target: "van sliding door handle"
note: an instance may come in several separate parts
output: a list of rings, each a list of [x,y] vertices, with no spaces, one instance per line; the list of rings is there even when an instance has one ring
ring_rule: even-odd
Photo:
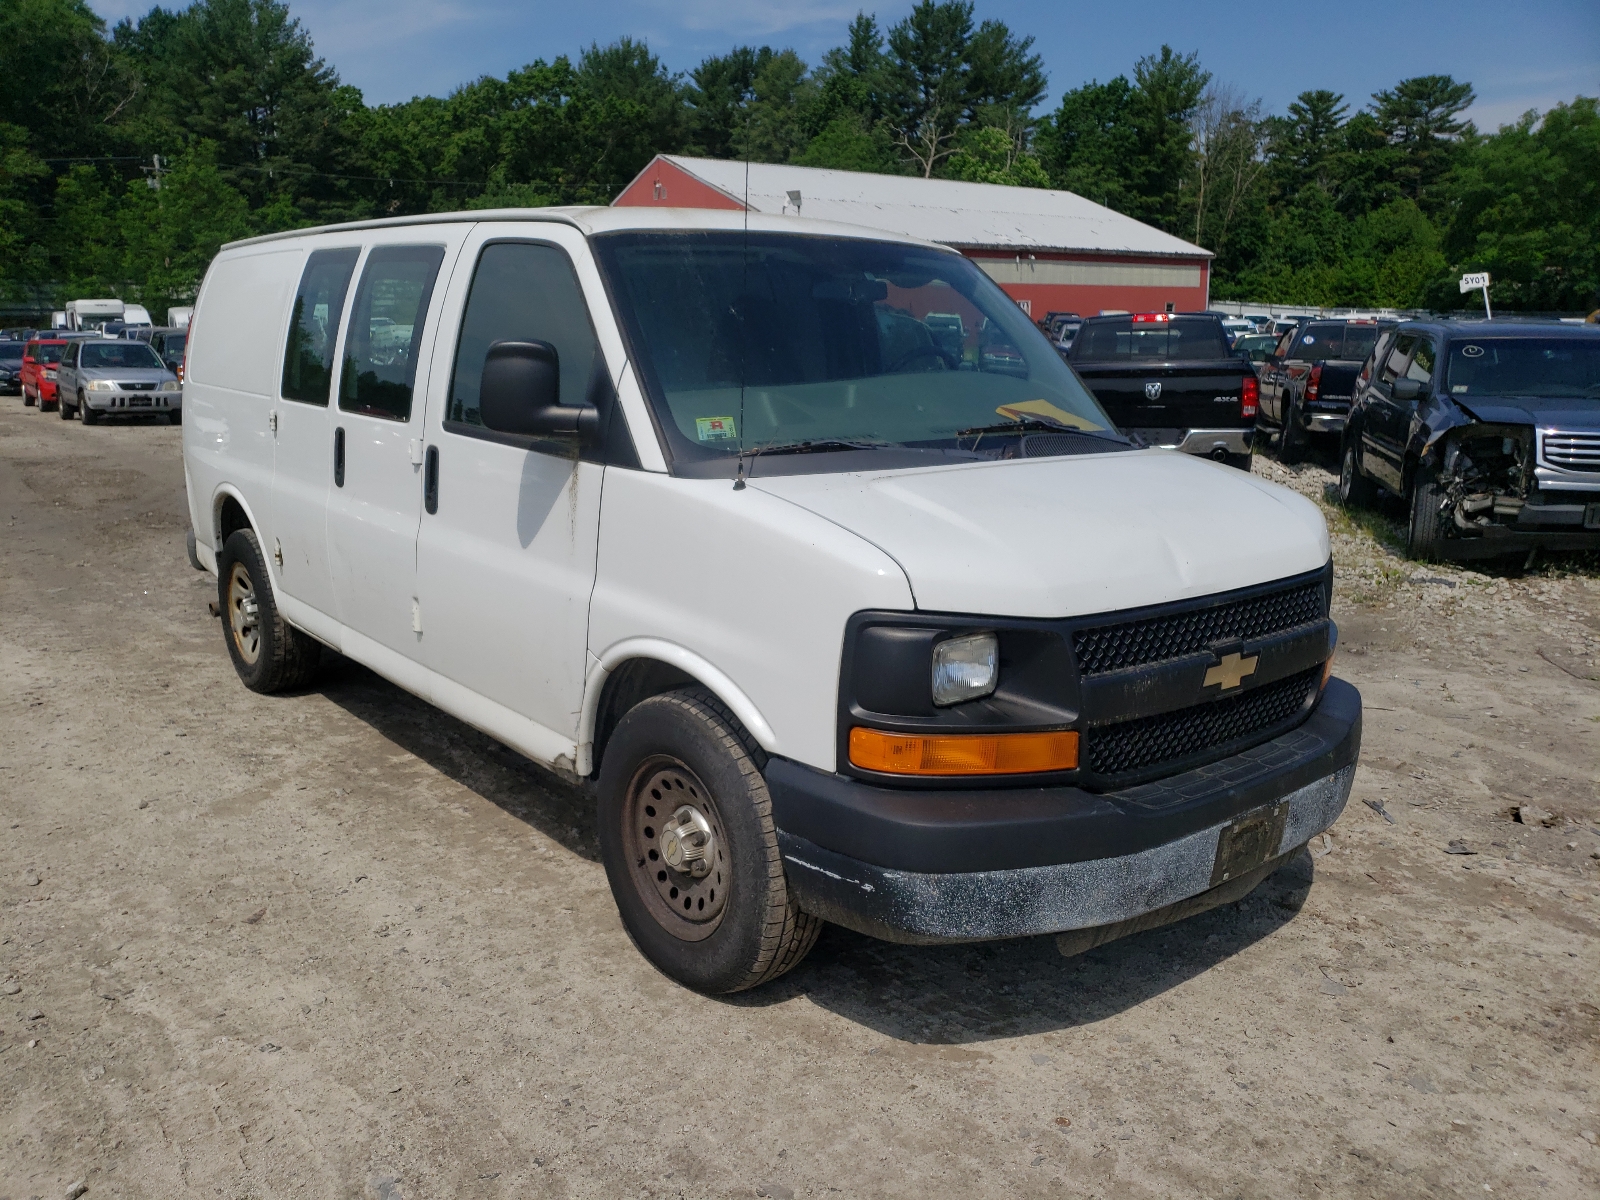
[[[424,500],[426,513],[436,515],[438,506],[439,464],[439,453],[436,446],[429,446],[426,451],[424,470]]]
[[[345,471],[345,430],[339,426],[334,433],[334,481],[337,487],[344,487]]]

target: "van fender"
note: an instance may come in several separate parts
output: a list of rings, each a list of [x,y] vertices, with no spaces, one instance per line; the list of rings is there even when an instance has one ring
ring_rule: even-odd
[[[757,707],[732,679],[696,652],[661,638],[637,637],[623,640],[606,649],[598,658],[592,658],[586,681],[578,731],[576,773],[580,776],[591,775],[594,765],[594,741],[601,698],[607,678],[621,663],[636,659],[653,659],[679,669],[712,691],[741,723],[761,748],[769,754],[779,753],[776,735]]]

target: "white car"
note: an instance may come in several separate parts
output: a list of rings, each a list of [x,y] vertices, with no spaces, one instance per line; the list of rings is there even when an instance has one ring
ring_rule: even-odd
[[[1242,895],[1337,818],[1346,802],[1360,743],[1360,695],[1332,677],[1330,540],[1318,508],[1297,494],[1190,455],[1131,447],[1025,314],[967,258],[942,247],[813,220],[696,210],[600,208],[481,212],[380,221],[258,238],[224,247],[202,283],[188,347],[183,442],[196,564],[216,574],[227,649],[245,685],[262,692],[304,685],[327,645],[590,790],[613,894],[632,938],[657,967],[695,989],[728,993],[776,978],[803,958],[825,919],[899,942],[949,942],[1070,932],[1080,945],[1155,925]]]

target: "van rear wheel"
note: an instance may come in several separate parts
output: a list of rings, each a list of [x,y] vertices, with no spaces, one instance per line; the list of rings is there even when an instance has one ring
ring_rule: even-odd
[[[648,698],[625,714],[605,748],[599,783],[599,828],[602,856],[623,923],[638,948],[658,969],[694,990],[714,994],[738,992],[775,979],[797,965],[816,942],[822,920],[801,911],[787,887],[767,789],[755,757],[760,753],[725,707],[707,689],[690,688]]]
[[[229,535],[218,558],[219,606],[229,653],[241,681],[252,691],[270,693],[302,687],[311,681],[321,660],[320,645],[314,639],[287,624],[279,613],[258,539],[252,529],[240,529]]]

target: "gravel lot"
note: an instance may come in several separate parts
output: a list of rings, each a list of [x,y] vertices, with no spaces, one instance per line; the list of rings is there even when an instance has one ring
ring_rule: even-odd
[[[0,1198],[60,1197],[81,1180],[94,1196],[427,1197],[1593,1196],[1600,1193],[1600,996],[1600,570],[1580,557],[1481,571],[1405,563],[1387,517],[1331,514],[1339,576],[1340,670],[1367,700],[1365,749],[1351,804],[1330,838],[1239,904],[1065,960],[1049,939],[937,949],[895,947],[830,927],[807,963],[773,987],[728,1001],[694,996],[659,976],[630,946],[610,901],[584,796],[350,662],[334,663],[314,691],[268,699],[239,686],[206,603],[213,585],[185,564],[180,429],[150,425],[85,427],[0,399],[0,1160]],[[1290,471],[1261,461],[1255,469],[1323,500],[1332,481],[1326,460]]]

